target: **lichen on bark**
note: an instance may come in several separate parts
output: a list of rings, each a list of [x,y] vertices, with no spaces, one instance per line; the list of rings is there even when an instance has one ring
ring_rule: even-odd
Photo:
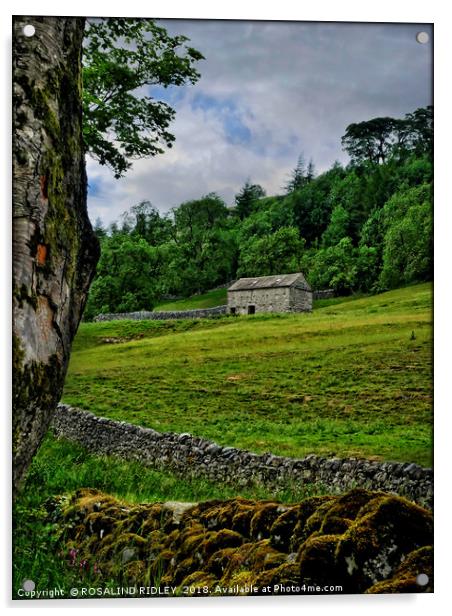
[[[13,33],[13,491],[17,491],[33,455],[47,429],[50,419],[61,394],[73,338],[77,330],[99,254],[99,247],[87,215],[86,202],[86,176],[82,136],[81,77],[81,56],[84,20],[76,17],[14,17]],[[26,37],[22,29],[29,23],[35,27],[35,36]]]

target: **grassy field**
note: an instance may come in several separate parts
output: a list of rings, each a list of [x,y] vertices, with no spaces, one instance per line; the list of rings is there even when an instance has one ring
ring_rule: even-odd
[[[13,515],[14,524],[13,535],[13,596],[26,578],[33,580],[37,589],[62,588],[68,592],[72,586],[100,585],[98,579],[90,579],[89,573],[67,564],[67,554],[62,554],[54,528],[47,520],[44,504],[47,499],[61,494],[73,492],[82,487],[96,488],[130,503],[172,501],[196,502],[216,498],[220,499],[237,497],[237,490],[220,484],[214,484],[201,480],[182,480],[172,475],[145,468],[137,463],[127,462],[111,457],[91,455],[79,446],[64,440],[57,440],[48,434],[33,461],[24,487],[15,505]],[[302,489],[289,486],[276,494],[264,489],[254,488],[242,489],[239,494],[246,498],[276,498],[282,502],[293,503],[313,495],[327,492],[320,485],[313,491],[306,487]],[[102,580],[102,586],[117,586],[118,580]]]
[[[188,432],[206,437],[221,444],[297,457],[307,454],[361,456],[377,459],[412,461],[425,465],[431,465],[432,433],[432,288],[428,283],[359,299],[329,300],[310,314],[261,315],[192,321],[83,323],[75,342],[64,394],[64,401],[101,415],[154,428],[161,431]]]
[[[226,289],[217,289],[205,293],[182,299],[164,302],[155,306],[154,310],[159,311],[168,311],[187,310],[209,308],[226,304],[227,302],[227,293]]]

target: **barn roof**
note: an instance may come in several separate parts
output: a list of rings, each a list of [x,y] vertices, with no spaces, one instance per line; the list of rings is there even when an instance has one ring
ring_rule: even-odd
[[[272,288],[295,287],[310,291],[311,289],[302,273],[294,273],[290,274],[286,274],[270,276],[247,278],[242,278],[236,281],[232,286],[228,288],[228,291],[237,291],[268,288]]]

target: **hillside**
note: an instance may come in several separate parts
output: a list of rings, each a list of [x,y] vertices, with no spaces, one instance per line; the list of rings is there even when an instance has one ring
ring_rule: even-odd
[[[227,289],[216,289],[202,294],[194,295],[188,298],[166,301],[159,303],[155,306],[154,310],[159,311],[168,311],[187,310],[209,308],[226,304],[227,302]]]
[[[155,428],[160,431],[188,432],[209,438],[220,444],[299,457],[312,453],[328,456],[362,456],[378,459],[412,461],[424,465],[431,465],[431,364],[432,360],[431,321],[431,284],[422,284],[377,295],[324,306],[309,314],[262,315],[198,321],[85,323],[76,338],[64,394],[64,401],[101,415]]]

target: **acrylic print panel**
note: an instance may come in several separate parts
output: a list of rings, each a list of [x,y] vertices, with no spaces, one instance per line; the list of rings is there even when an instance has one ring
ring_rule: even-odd
[[[388,593],[432,593],[432,140],[432,24],[350,23],[15,17],[13,39],[14,136],[13,333],[14,599],[198,597]]]

